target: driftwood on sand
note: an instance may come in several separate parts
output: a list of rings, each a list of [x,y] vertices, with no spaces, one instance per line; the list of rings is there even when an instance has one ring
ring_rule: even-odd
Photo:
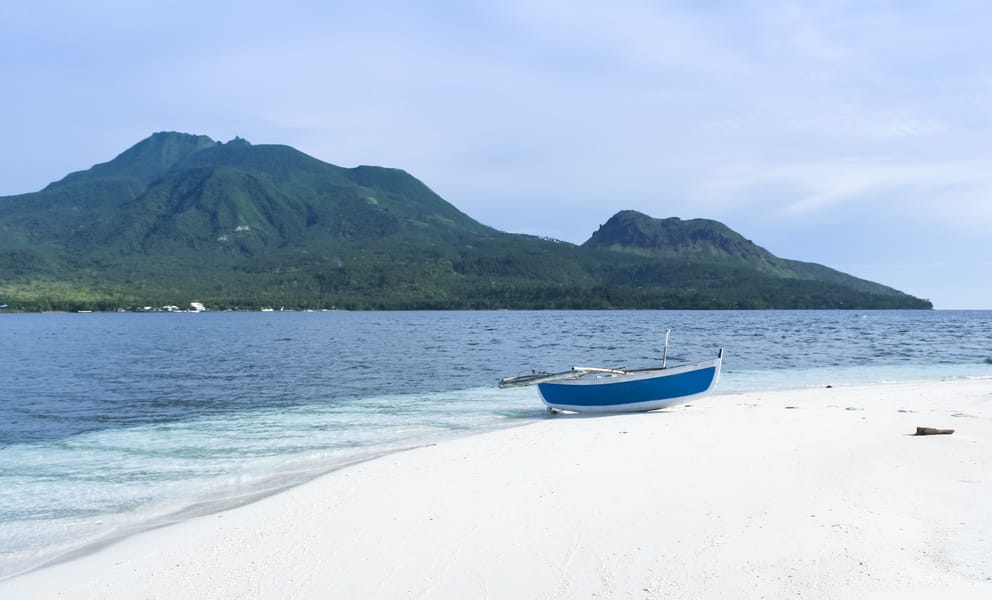
[[[932,435],[938,435],[953,434],[955,430],[953,429],[940,429],[928,427],[917,427],[915,435],[919,436]]]

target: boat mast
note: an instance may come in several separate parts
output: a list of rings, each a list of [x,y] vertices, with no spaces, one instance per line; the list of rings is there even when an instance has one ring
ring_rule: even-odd
[[[669,337],[672,329],[668,329],[666,332],[664,351],[663,358],[663,368],[667,368],[667,357],[669,342]]]

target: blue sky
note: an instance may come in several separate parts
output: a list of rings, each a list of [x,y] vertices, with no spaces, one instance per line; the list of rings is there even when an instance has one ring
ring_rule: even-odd
[[[780,257],[816,262],[932,300],[938,309],[992,307],[992,4],[981,0],[914,1],[551,1],[319,2],[63,1],[5,2],[0,9],[0,63],[4,91],[0,96],[0,196],[35,191],[68,173],[103,162],[156,131],[184,131],[226,141],[238,135],[254,143],[286,143],[327,162],[345,166],[372,164],[406,169],[473,218],[505,231],[540,234],[580,244],[615,212],[632,208],[656,217],[716,218]]]

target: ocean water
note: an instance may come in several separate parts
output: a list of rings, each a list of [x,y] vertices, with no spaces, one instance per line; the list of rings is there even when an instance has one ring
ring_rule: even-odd
[[[360,460],[444,439],[548,418],[534,388],[497,389],[498,378],[537,369],[564,370],[576,364],[629,368],[659,364],[666,330],[672,328],[669,365],[706,359],[725,349],[724,371],[715,393],[899,381],[992,377],[992,311],[600,311],[498,312],[331,312],[84,314],[0,314],[0,579],[135,532],[243,503]]]

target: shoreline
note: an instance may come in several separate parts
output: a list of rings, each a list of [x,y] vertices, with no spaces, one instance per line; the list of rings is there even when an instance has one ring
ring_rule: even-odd
[[[394,454],[414,450],[418,448],[435,445],[436,441],[380,451],[334,464],[320,471],[316,475],[284,485],[247,490],[243,493],[196,502],[175,511],[162,514],[136,525],[129,526],[117,531],[110,532],[99,538],[87,542],[46,559],[22,571],[12,574],[0,574],[0,583],[60,564],[82,558],[133,537],[158,529],[179,525],[190,520],[202,518],[227,512],[283,493],[337,471]]]
[[[587,597],[596,594],[622,597],[781,596],[834,597],[923,596],[925,590],[983,598],[992,592],[992,518],[980,506],[992,490],[992,385],[988,378],[715,394],[664,411],[606,416],[569,415],[426,445],[350,465],[236,508],[141,532],[85,553],[0,581],[0,597],[157,597],[476,597],[484,591],[494,597]],[[957,429],[953,435],[914,437],[916,426]]]

